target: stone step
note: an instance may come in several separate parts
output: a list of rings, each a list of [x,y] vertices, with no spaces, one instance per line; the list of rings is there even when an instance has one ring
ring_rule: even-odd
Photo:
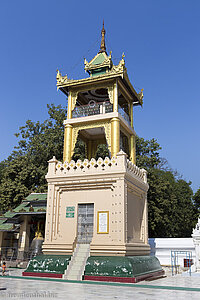
[[[75,281],[79,280],[78,276],[70,276],[66,279],[71,280],[77,280]]]
[[[75,253],[75,255],[78,254],[83,254],[88,252],[88,249],[81,249]]]
[[[81,262],[82,261],[83,262],[87,256],[83,256],[85,257],[75,257],[73,261],[74,262]]]
[[[84,272],[86,262],[89,255],[90,245],[91,244],[77,244],[71,260],[69,264],[68,269],[66,270],[64,275],[63,278],[70,280],[82,280],[82,275]]]
[[[72,273],[71,271],[69,276],[78,276],[80,272],[78,271],[80,270],[73,270]]]
[[[77,260],[84,260],[87,256],[87,254],[83,255],[78,255],[74,257],[75,262]]]
[[[73,269],[72,267],[71,271],[74,270],[78,270],[79,271],[81,269],[82,265],[76,264],[78,265],[73,265]]]

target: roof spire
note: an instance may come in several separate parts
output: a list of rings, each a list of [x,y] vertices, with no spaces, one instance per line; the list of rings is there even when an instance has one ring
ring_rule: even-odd
[[[101,43],[99,53],[106,52],[105,39],[105,34],[106,32],[104,28],[104,19],[103,22],[103,26],[101,32]]]

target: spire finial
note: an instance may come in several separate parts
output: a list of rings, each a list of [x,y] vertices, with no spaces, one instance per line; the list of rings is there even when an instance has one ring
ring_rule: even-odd
[[[100,49],[99,53],[106,52],[105,39],[105,34],[106,32],[104,28],[104,19],[103,21],[103,26],[101,32],[101,42]]]

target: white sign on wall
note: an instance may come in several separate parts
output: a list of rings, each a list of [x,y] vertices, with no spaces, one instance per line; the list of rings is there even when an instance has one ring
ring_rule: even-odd
[[[97,216],[97,233],[101,234],[105,234],[109,233],[109,212],[107,211],[98,211]]]

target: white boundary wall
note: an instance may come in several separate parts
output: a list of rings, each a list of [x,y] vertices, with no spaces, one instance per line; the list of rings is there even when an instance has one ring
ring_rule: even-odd
[[[171,250],[186,251],[192,251],[192,258],[194,263],[195,261],[195,247],[193,242],[193,238],[149,238],[149,242],[151,249],[151,254],[149,255],[156,256],[159,260],[161,265],[166,266],[171,266]],[[183,267],[184,265],[184,258],[186,258],[186,254],[179,254],[178,257],[178,264]]]

